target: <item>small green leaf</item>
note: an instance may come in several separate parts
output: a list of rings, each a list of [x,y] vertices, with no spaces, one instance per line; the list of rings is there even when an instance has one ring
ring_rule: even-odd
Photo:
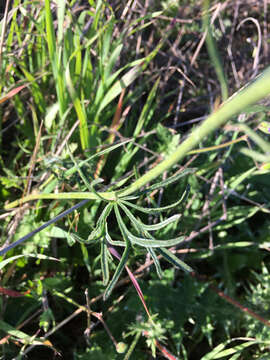
[[[88,245],[88,243],[96,241],[100,239],[104,234],[102,226],[96,226],[95,228],[89,235],[86,242]]]
[[[127,234],[131,243],[144,247],[148,248],[149,247],[153,247],[157,248],[162,247],[169,247],[174,246],[182,242],[184,242],[185,238],[186,237],[182,236],[171,239],[166,240],[162,239],[158,239],[140,238],[135,236],[131,233],[128,230]]]
[[[103,280],[103,284],[106,285],[108,284],[109,278],[109,273],[108,260],[108,256],[107,252],[108,252],[106,244],[105,237],[103,237],[103,238],[101,241],[101,254],[100,252],[101,265]]]
[[[107,300],[110,295],[120,276],[123,270],[128,259],[128,257],[130,249],[130,243],[128,239],[126,238],[125,237],[126,246],[123,254],[115,272],[112,279],[109,284],[105,291],[104,296],[104,300]]]
[[[80,162],[77,166],[81,168],[83,166],[96,158],[108,153],[118,148],[119,147],[124,145],[133,141],[132,139],[129,139],[111,146],[91,156],[87,159]],[[62,175],[65,177],[67,177],[75,173],[77,170],[76,166],[75,166],[70,169],[69,169]]]
[[[172,253],[168,250],[164,248],[159,248],[158,251],[166,260],[174,265],[179,268],[189,273],[194,271],[191,267],[178,258]]]
[[[112,203],[109,203],[104,209],[99,218],[96,224],[96,226],[94,230],[89,235],[86,243],[87,243],[98,240],[103,236],[105,235],[105,226],[106,220],[110,213],[112,209],[113,205]]]
[[[149,252],[154,262],[157,274],[158,274],[159,278],[162,278],[162,270],[157,256],[153,248],[149,247],[148,249],[147,247],[148,252]]]
[[[40,345],[47,345],[48,347],[48,342],[44,341],[44,339],[39,338],[31,336],[25,333],[20,330],[18,330],[4,321],[0,320],[0,329],[13,337],[20,339],[21,342],[25,344]]]

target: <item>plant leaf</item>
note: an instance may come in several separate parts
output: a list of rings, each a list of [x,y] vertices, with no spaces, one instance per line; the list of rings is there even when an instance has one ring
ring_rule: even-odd
[[[167,249],[163,248],[156,249],[166,260],[174,265],[179,268],[189,273],[194,271],[191,267],[178,258],[172,253]]]
[[[126,243],[122,241],[112,240],[109,234],[107,226],[107,222],[105,225],[105,237],[108,243],[113,246],[120,246],[125,247],[126,245]]]
[[[120,94],[122,90],[126,88],[138,77],[142,70],[142,69],[141,65],[136,65],[138,66],[135,66],[124,75],[123,75],[121,79],[116,82],[108,91],[104,97],[99,107],[97,116],[113,99],[114,99]]]
[[[117,205],[115,204],[114,208],[118,223],[123,235],[124,236],[128,237],[128,238],[132,244],[133,243],[147,248],[148,247],[166,247],[173,246],[180,243],[181,242],[185,240],[184,236],[178,237],[173,239],[163,240],[158,240],[151,237],[152,238],[142,238],[135,236],[128,230],[123,221],[121,216]]]
[[[154,262],[157,274],[158,274],[159,278],[162,278],[162,270],[160,264],[160,263],[156,254],[153,248],[150,247],[148,248],[147,249],[151,256]]]
[[[121,198],[121,203],[123,203],[137,210],[147,214],[157,214],[161,212],[166,211],[175,207],[182,203],[184,201],[185,201],[189,193],[189,188],[190,190],[189,184],[183,193],[180,199],[174,203],[171,204],[163,207],[155,208],[146,208],[136,205],[125,200],[125,198]]]
[[[100,239],[105,233],[105,226],[106,220],[110,213],[112,209],[113,205],[112,203],[108,203],[102,212],[96,224],[96,226],[94,229],[90,234],[86,242],[87,243]]]
[[[109,279],[109,275],[108,258],[106,242],[106,238],[104,236],[103,239],[101,241],[101,254],[100,252],[101,260],[101,267],[103,279],[103,284],[106,285],[108,284]]]
[[[128,259],[128,257],[130,249],[130,242],[127,237],[126,239],[125,237],[126,246],[120,261],[114,274],[113,277],[105,291],[104,296],[104,300],[107,300],[111,293],[121,274],[123,270]]]
[[[161,229],[165,227],[169,224],[178,220],[182,216],[179,214],[177,214],[170,217],[159,223],[150,225],[147,225],[136,219],[135,217],[128,209],[123,203],[122,205],[120,200],[119,203],[119,205],[130,219],[130,220],[134,223],[142,230],[149,231],[153,231]]]

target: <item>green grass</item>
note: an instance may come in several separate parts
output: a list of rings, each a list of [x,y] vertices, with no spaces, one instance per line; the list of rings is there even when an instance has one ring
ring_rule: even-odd
[[[55,353],[67,358],[82,359],[147,359],[150,355],[162,358],[167,351],[179,359],[266,359],[270,340],[268,313],[269,249],[269,129],[267,96],[270,92],[270,69],[263,63],[258,64],[259,76],[253,80],[251,49],[245,48],[243,35],[224,30],[216,21],[209,25],[215,9],[208,10],[208,2],[176,5],[170,1],[156,2],[154,8],[137,9],[103,1],[46,3],[27,6],[18,0],[12,3],[7,16],[0,21],[4,40],[1,47],[0,152],[1,248],[0,252],[1,292],[0,309],[1,356],[6,359],[18,358],[49,358]],[[220,15],[227,27],[232,30],[233,6],[226,4]],[[222,35],[228,43],[242,44],[243,48],[235,48],[234,59],[230,58],[220,43]],[[239,89],[228,65],[236,65],[241,67],[238,74],[249,73],[242,81],[243,88]],[[196,65],[189,64],[206,29],[205,45],[194,60]],[[192,113],[201,113],[206,119],[194,126]],[[178,22],[178,5],[187,21]],[[259,21],[264,21],[260,13],[252,10]],[[220,92],[223,103],[219,104]]]

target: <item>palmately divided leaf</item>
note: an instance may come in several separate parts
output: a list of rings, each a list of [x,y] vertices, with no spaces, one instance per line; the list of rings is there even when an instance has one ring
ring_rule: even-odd
[[[158,248],[162,246],[163,247],[168,247],[173,246],[180,243],[181,242],[185,240],[184,236],[178,237],[173,239],[163,240],[157,240],[151,237],[152,238],[142,238],[135,236],[128,230],[123,221],[121,216],[117,205],[115,204],[114,208],[118,223],[121,231],[123,235],[124,236],[128,237],[131,243],[145,247],[156,247]]]

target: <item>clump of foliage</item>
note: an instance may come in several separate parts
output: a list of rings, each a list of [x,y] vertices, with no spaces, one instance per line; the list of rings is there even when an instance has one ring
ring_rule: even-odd
[[[1,291],[0,310],[1,356],[6,359],[29,357],[38,358],[56,356],[78,359],[147,359],[149,355],[174,359],[266,359],[269,346],[268,298],[269,176],[269,103],[263,98],[270,93],[269,68],[265,70],[260,51],[267,59],[267,39],[255,34],[254,24],[267,27],[267,12],[261,3],[252,8],[252,2],[215,2],[209,7],[209,2],[165,1],[143,4],[99,1],[48,1],[34,5],[15,0],[6,10],[1,22],[0,57],[1,85],[0,110],[0,151],[1,247],[0,251]],[[243,18],[247,8],[252,12],[252,18]],[[249,34],[249,42],[245,41],[244,27]],[[226,41],[228,52],[221,45]]]

